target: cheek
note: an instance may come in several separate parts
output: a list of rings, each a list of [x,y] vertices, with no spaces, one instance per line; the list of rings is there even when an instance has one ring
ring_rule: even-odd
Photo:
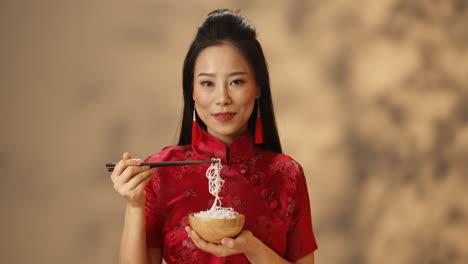
[[[247,95],[244,94],[239,96],[237,102],[244,107],[249,109],[253,107],[255,103],[256,97],[255,98],[255,93],[251,92]]]
[[[243,115],[243,119],[248,119],[252,114],[255,104],[255,99],[250,99],[248,100],[244,100],[246,101],[241,104]]]
[[[195,101],[197,101],[200,96],[200,94],[199,89],[195,86],[194,86],[192,95],[192,99]]]
[[[193,95],[193,99],[199,107],[209,104],[210,100],[210,97],[205,93],[204,93],[195,87],[194,88]]]

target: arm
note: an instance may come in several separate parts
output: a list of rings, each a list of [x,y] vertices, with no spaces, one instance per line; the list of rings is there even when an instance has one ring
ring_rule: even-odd
[[[144,207],[132,207],[131,205],[127,205],[125,213],[125,219],[119,254],[119,264],[130,263],[153,264],[161,264],[162,259],[161,254],[161,250],[158,248],[147,248],[146,243],[145,223],[144,212]]]
[[[146,193],[144,189],[147,184],[151,179],[154,171],[147,166],[137,166],[143,161],[136,159],[132,159],[128,153],[125,153],[122,160],[116,165],[111,176],[114,185],[114,189],[127,201],[127,205],[125,211],[124,225],[122,235],[119,253],[119,263],[152,264],[161,264],[161,250],[153,248],[148,249],[146,243],[145,220],[145,209]]]
[[[278,264],[284,264],[291,263],[281,257],[275,252],[267,246],[250,232],[245,230],[240,233],[239,236],[234,239],[230,238],[224,238],[221,242],[221,244],[215,244],[204,241],[197,233],[188,226],[185,228],[190,238],[193,240],[197,247],[204,251],[219,257],[223,257],[235,254],[244,253],[248,260],[253,264],[261,264],[265,263]],[[313,252],[293,263],[300,264],[314,264],[314,254]]]
[[[282,258],[275,252],[270,248],[264,244],[257,238],[252,235],[253,245],[250,250],[245,253],[246,256],[252,264],[259,263],[264,263],[281,264],[292,263]],[[314,264],[314,253],[312,252],[293,263],[300,264]]]

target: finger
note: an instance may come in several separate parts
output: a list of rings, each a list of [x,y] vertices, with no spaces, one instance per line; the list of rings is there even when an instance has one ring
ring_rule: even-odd
[[[123,153],[122,159],[124,160],[131,159],[132,158],[130,154],[128,152],[124,152],[126,153]]]
[[[206,246],[207,242],[200,238],[199,236],[194,230],[187,226],[186,229],[188,235],[197,246],[198,247],[201,249],[202,249]]]
[[[127,166],[134,165],[139,165],[143,162],[139,159],[135,159],[123,159],[118,162],[114,167],[112,174],[113,175],[117,177],[122,174],[122,173],[126,168]]]
[[[202,242],[208,243],[206,241],[201,238],[195,230],[191,229],[190,225],[189,227],[188,225],[185,229],[187,232],[189,237],[193,240],[197,242],[199,242],[199,244],[202,244]]]
[[[141,183],[149,178],[155,173],[155,169],[151,169],[141,172],[129,179],[127,183],[125,183],[125,187],[129,189],[127,190],[132,190],[136,188]]]
[[[233,238],[223,238],[221,242],[221,244],[227,248],[234,251],[245,253],[245,251],[250,249],[249,244],[252,244],[249,242],[253,237],[251,231],[247,230],[242,230],[242,231],[237,237]]]
[[[127,183],[132,179],[134,178],[139,174],[143,172],[151,170],[152,169],[148,166],[135,166],[131,165],[133,166],[128,166],[117,179],[118,183],[122,184],[126,184]]]
[[[114,174],[115,178],[119,178],[129,166],[139,166],[142,162],[142,160],[140,159],[134,158],[132,159],[122,160],[117,163],[112,174],[113,176]]]
[[[224,246],[232,249],[235,248],[235,240],[231,238],[224,238],[221,240],[221,244]]]
[[[143,189],[153,177],[149,176],[143,181],[135,188],[133,190],[129,190],[126,188],[119,189],[118,192],[124,197],[126,197],[132,200],[135,198],[139,197],[145,193]]]
[[[114,166],[114,169],[112,174],[111,177],[113,176],[116,177],[119,175],[120,175],[125,168],[122,169],[122,171],[117,166],[120,162]],[[131,159],[131,155],[127,152],[124,152],[122,156],[122,160],[127,160]]]
[[[120,165],[118,164],[122,163],[120,161],[115,165],[110,177],[111,177],[112,182],[115,184],[116,182],[116,178],[121,174],[122,170]],[[130,154],[126,152],[122,154],[122,160],[126,160],[130,158],[131,158]]]
[[[154,174],[156,169],[152,169],[139,173],[132,178],[125,184],[125,188],[128,190],[133,190],[138,191],[142,190],[151,179],[153,174]]]
[[[190,226],[186,226],[185,229],[189,236],[197,247],[202,250],[204,251],[212,254],[219,257],[223,257],[231,255],[240,253],[240,251],[234,248],[236,244],[234,244],[232,248],[226,246],[222,244],[218,244],[210,243],[204,240],[199,236],[197,232],[193,230]],[[228,239],[227,242],[228,244],[230,239],[231,240],[235,240],[230,238],[226,238],[224,239]],[[223,243],[223,239],[221,242]]]
[[[223,246],[216,244],[207,242],[199,236],[197,232],[192,229],[191,231],[190,229],[189,236],[190,236],[192,240],[198,248],[204,251],[212,254],[219,257],[230,255],[224,250]]]
[[[211,243],[205,241],[204,249],[203,250],[212,254],[219,257],[224,257],[233,254],[232,250],[223,246],[219,244],[215,244]]]

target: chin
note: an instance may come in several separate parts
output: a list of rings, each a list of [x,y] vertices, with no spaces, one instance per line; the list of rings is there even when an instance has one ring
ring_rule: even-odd
[[[239,129],[229,128],[220,128],[218,129],[212,129],[213,132],[219,135],[223,136],[228,137],[239,134]]]

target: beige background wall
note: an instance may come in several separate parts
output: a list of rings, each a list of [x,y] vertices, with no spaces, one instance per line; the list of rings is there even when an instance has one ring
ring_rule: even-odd
[[[339,264],[380,263],[468,263],[468,86],[468,4],[466,0],[424,1],[391,0],[267,1],[115,1],[45,1],[2,1],[0,5],[1,61],[0,65],[1,109],[0,151],[1,195],[1,263],[116,263],[123,213],[124,203],[114,192],[103,164],[119,159],[122,152],[126,151],[143,158],[175,142],[181,114],[181,72],[183,59],[197,27],[210,10],[221,7],[238,9],[256,25],[269,63],[273,93],[284,150],[302,164],[307,174],[315,229],[320,249],[316,254],[317,263]]]

